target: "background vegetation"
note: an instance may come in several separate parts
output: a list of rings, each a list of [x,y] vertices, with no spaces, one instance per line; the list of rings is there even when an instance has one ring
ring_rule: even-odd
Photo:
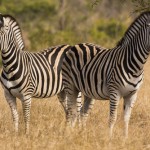
[[[108,146],[108,136],[107,132],[108,126],[108,108],[109,102],[97,101],[92,112],[91,113],[88,121],[87,128],[81,131],[76,128],[74,131],[67,133],[65,129],[65,115],[56,97],[50,98],[50,101],[46,100],[33,100],[32,105],[30,134],[27,138],[24,134],[24,123],[22,117],[22,109],[19,100],[18,103],[18,109],[21,121],[19,126],[20,128],[19,135],[14,135],[11,115],[9,107],[4,99],[2,88],[0,88],[0,137],[0,150],[13,149],[21,150],[30,149],[35,150],[39,149],[62,150],[92,150],[90,149],[99,150],[117,149],[130,150],[144,149],[146,150],[150,149],[150,110],[149,101],[150,93],[149,95],[150,87],[149,88],[150,81],[149,77],[150,71],[150,61],[147,62],[145,69],[145,81],[138,96],[137,102],[133,110],[129,131],[129,138],[125,145],[123,143],[123,137],[122,100],[118,112],[118,117],[117,124],[115,128],[114,137],[111,146]],[[125,31],[133,19],[142,11],[149,10],[149,0],[89,0],[29,0],[0,0],[0,12],[10,14],[14,16],[20,24],[25,42],[26,50],[31,51],[38,51],[53,45],[67,44],[71,44],[71,45],[83,42],[91,42],[109,48],[114,47],[117,42],[123,35]]]
[[[25,41],[26,47],[29,50],[35,51],[43,49],[48,47],[52,45],[65,44],[76,44],[82,42],[91,42],[103,45],[103,46],[112,47],[121,37],[131,21],[135,16],[130,14],[133,10],[134,6],[130,1],[116,0],[101,0],[96,3],[92,0],[69,0],[71,1],[63,0],[28,0],[25,1],[21,0],[0,0],[0,9],[1,13],[7,13],[12,15],[16,18],[20,25],[22,30]]]

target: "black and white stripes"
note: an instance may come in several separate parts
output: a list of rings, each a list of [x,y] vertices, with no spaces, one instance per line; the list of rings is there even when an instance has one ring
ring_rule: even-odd
[[[66,105],[64,101],[66,97],[63,90],[61,69],[62,61],[64,57],[66,52],[70,49],[70,45],[63,45],[52,47],[37,53],[33,53],[24,51],[24,43],[22,37],[20,28],[17,22],[12,16],[8,15],[4,15],[0,14],[0,45],[3,67],[1,77],[1,82],[4,89],[5,97],[8,102],[11,109],[16,131],[18,131],[18,115],[16,103],[16,98],[19,98],[22,102],[25,123],[26,133],[30,132],[29,131],[30,112],[31,102],[31,97],[42,98],[49,97],[57,94],[65,110]]]
[[[19,119],[17,109],[16,98],[19,98],[22,102],[25,124],[26,133],[29,133],[30,110],[32,97],[41,98],[49,97],[58,94],[59,99],[63,106],[66,112],[68,124],[74,126],[79,115],[81,104],[81,98],[77,99],[79,92],[84,93],[84,103],[81,112],[82,118],[85,122],[89,112],[89,110],[93,107],[94,101],[93,99],[105,100],[110,99],[110,116],[109,121],[110,133],[110,137],[112,137],[112,132],[117,116],[117,108],[119,101],[123,96],[124,100],[124,111],[125,133],[126,138],[128,134],[128,126],[132,108],[136,99],[138,90],[143,80],[143,67],[149,55],[150,49],[150,12],[145,12],[140,15],[131,25],[126,32],[123,37],[118,43],[117,46],[111,49],[106,49],[94,44],[84,43],[73,46],[66,45],[62,45],[49,48],[37,53],[33,53],[24,51],[25,46],[22,37],[20,28],[13,16],[0,14],[0,45],[3,67],[1,77],[1,81],[6,99],[11,109],[12,114],[16,131],[18,131],[18,121]]]
[[[76,112],[75,108],[76,102],[76,98],[80,90],[85,96],[85,100],[90,102],[83,107],[88,112],[88,108],[92,101],[91,100],[92,98],[96,99],[100,99],[110,100],[110,116],[109,121],[110,133],[110,137],[112,136],[112,132],[117,116],[117,108],[120,98],[123,97],[124,99],[124,110],[125,132],[125,136],[129,135],[128,134],[128,125],[132,108],[137,96],[137,92],[143,80],[143,68],[146,61],[149,55],[150,49],[150,12],[145,12],[138,17],[131,25],[126,32],[124,36],[120,41],[115,48],[111,49],[107,49],[101,48],[96,45],[93,45],[85,43],[76,45],[71,48],[67,53],[63,63],[63,82],[68,99],[68,123],[74,126],[75,122]],[[97,49],[98,53],[92,53]]]

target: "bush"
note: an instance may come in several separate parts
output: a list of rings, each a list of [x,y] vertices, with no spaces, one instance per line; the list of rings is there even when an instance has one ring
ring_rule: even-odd
[[[104,44],[104,46],[107,46],[112,47],[123,35],[127,27],[121,23],[121,22],[114,19],[108,19],[110,20],[105,19],[101,19],[97,21],[96,21],[92,28],[91,27],[90,34],[94,41],[100,43]]]

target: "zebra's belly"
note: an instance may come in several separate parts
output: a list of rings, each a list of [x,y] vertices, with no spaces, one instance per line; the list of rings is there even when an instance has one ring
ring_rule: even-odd
[[[108,100],[109,98],[109,94],[107,88],[107,87],[104,83],[102,87],[101,83],[98,84],[95,85],[97,86],[90,86],[92,87],[86,86],[83,90],[83,87],[81,91],[82,91],[84,95],[90,98],[96,99],[99,100]]]
[[[105,95],[99,95],[101,94],[97,95],[91,95],[85,94],[85,96],[86,96],[93,99],[100,100],[109,100],[109,96]]]
[[[42,86],[41,85],[37,85],[36,89],[33,93],[32,97],[39,98],[47,98],[53,96],[57,94],[61,91],[63,87],[62,88],[62,83],[60,82],[57,84],[53,84],[53,87],[51,83],[44,84],[44,82]]]
[[[33,84],[30,85],[30,84],[26,87],[25,85],[24,87],[24,83],[22,86],[18,86],[18,83],[17,83],[3,79],[2,77],[1,80],[1,81],[3,88],[8,90],[13,96],[18,98],[21,99],[25,96],[23,95],[27,95],[31,97],[40,98],[45,98],[50,97],[55,95],[61,91],[63,87],[62,88],[62,84],[60,81],[58,84],[54,84],[53,87],[51,83],[46,83],[48,82],[43,83],[43,85],[39,84],[33,86]]]
[[[38,98],[48,98],[55,95],[54,93],[50,94],[44,93],[40,94],[42,93],[38,93],[36,94],[35,94],[31,97]],[[56,92],[56,94],[57,94],[57,93]]]

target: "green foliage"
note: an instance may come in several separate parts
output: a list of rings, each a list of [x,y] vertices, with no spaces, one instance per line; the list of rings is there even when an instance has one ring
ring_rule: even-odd
[[[24,1],[16,0],[9,1],[11,0],[2,0],[1,3],[1,10],[3,13],[7,13],[20,16],[21,14],[21,16],[28,15],[31,17],[37,16],[38,14],[43,15],[45,15],[45,13],[50,13],[54,14],[55,12],[55,7],[54,2],[53,4],[51,0],[51,4],[48,0],[39,1],[41,0],[31,0],[33,1],[28,0]],[[9,13],[8,11],[9,9]]]
[[[35,51],[40,50],[44,48],[46,48],[50,46],[65,44],[69,44],[73,45],[75,43],[76,39],[75,33],[71,31],[67,30],[62,31],[58,31],[54,34],[53,35],[50,31],[46,31],[42,29],[37,28],[39,29],[34,31],[30,34],[29,38],[32,44],[31,47],[32,51]]]
[[[93,8],[101,2],[101,0],[94,0],[92,3],[92,8]]]
[[[27,1],[23,0],[24,1],[15,0],[9,1],[11,0],[5,0],[7,1],[2,1],[1,10],[2,13],[8,13],[18,18],[22,21],[28,21],[33,19],[33,20],[39,17],[40,18],[46,19],[47,17],[46,13],[47,14],[55,15],[54,14],[56,13],[56,9],[55,4],[51,2],[51,3],[47,0],[39,1],[41,0],[25,0]]]
[[[150,11],[150,0],[131,0],[131,2],[133,6],[133,13],[140,13],[146,11]],[[127,1],[129,0],[125,0],[123,1]]]
[[[101,19],[96,22],[95,23],[93,27],[92,27],[90,32],[91,36],[94,40],[95,41],[99,43],[104,43],[104,45],[109,45],[107,46],[112,47],[116,41],[118,41],[123,35],[126,29],[126,26],[121,23],[121,22],[114,19],[107,20],[105,19]]]
[[[65,3],[62,6],[60,0],[52,1],[54,0],[28,0],[24,1],[18,0],[0,0],[1,13],[5,13],[13,15],[19,23],[22,30],[25,41],[26,49],[33,51],[38,51],[53,45],[68,44],[72,45],[83,42],[92,42],[101,45],[105,47],[113,47],[118,40],[120,39],[123,34],[126,27],[121,23],[116,19],[111,19],[111,18],[107,19],[104,16],[102,20],[98,18],[102,18],[102,14],[100,14],[98,10],[90,8],[92,4],[92,0],[85,1],[77,0],[76,1],[72,0],[68,1],[68,2],[64,0]],[[98,2],[102,3],[102,0],[98,0],[93,4],[97,4]],[[112,16],[112,18],[117,18],[115,17]],[[88,4],[91,4],[90,7],[89,6]],[[107,9],[105,12],[109,11]],[[107,5],[109,4],[108,0]],[[105,7],[108,8],[108,6]]]

